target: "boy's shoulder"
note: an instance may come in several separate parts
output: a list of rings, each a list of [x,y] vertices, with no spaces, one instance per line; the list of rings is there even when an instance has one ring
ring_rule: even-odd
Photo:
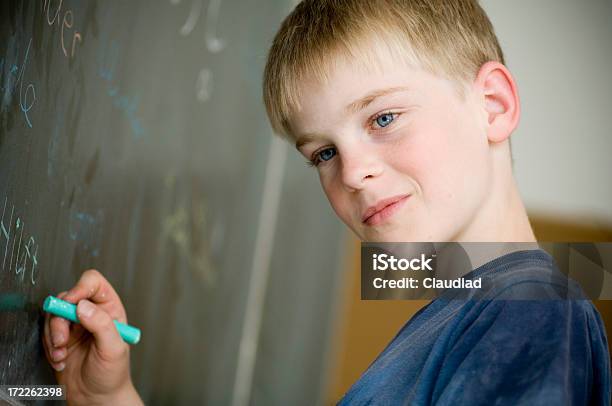
[[[605,330],[599,314],[590,300],[563,299],[565,291],[578,296],[575,287],[555,267],[551,257],[544,251],[509,253],[481,267],[468,276],[487,278],[495,282],[488,291],[489,297],[482,300],[449,298],[443,294],[423,308],[405,325],[346,395],[340,404],[532,404],[536,405],[559,404],[610,404],[610,360]],[[524,299],[535,295],[539,300]]]
[[[556,403],[587,404],[591,401],[606,405],[610,395],[610,364],[606,333],[600,315],[589,299],[566,299],[571,296],[582,297],[581,290],[557,270],[551,257],[543,251],[510,253],[482,266],[466,277],[481,277],[492,281],[482,300],[439,297],[420,311],[405,325],[353,388],[346,400],[362,400],[384,393],[404,394],[391,399],[410,403],[473,404],[547,404]]]
[[[465,275],[464,279],[481,280],[481,288],[447,293],[448,298],[486,300],[588,300],[587,296],[577,282],[560,271],[551,255],[542,249],[517,251],[504,255],[492,261]]]
[[[600,314],[578,283],[560,271],[556,265],[554,259],[545,251],[539,250],[520,251],[505,255],[466,275],[467,278],[482,278],[482,288],[461,291],[450,300],[442,297],[440,308],[448,307],[441,312],[455,314],[456,324],[452,335],[459,336],[475,326],[496,330],[497,327],[503,335],[522,335],[533,338],[538,334],[550,335],[550,331],[568,330],[586,337],[595,335],[607,343],[604,325]]]

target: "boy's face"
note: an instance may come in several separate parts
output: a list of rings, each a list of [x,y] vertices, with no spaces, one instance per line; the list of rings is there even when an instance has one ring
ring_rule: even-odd
[[[322,186],[336,214],[364,241],[462,241],[482,234],[483,221],[476,221],[492,187],[492,160],[486,133],[487,115],[471,88],[464,101],[460,98],[451,82],[423,71],[406,67],[389,59],[382,72],[356,70],[350,63],[340,62],[331,74],[327,85],[307,81],[302,87],[301,110],[294,115],[291,125],[297,137],[311,136],[298,149],[308,160],[316,153],[317,168]],[[396,199],[402,199],[370,217],[372,206],[377,210]]]

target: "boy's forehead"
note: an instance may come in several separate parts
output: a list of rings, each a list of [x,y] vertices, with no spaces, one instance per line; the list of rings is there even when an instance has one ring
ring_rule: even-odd
[[[397,58],[385,51],[377,50],[354,56],[338,55],[331,56],[328,62],[318,69],[316,73],[312,72],[306,75],[300,86],[301,93],[335,93],[340,91],[344,94],[358,93],[366,88],[392,82],[413,80],[420,70],[412,65]]]
[[[433,75],[421,70],[396,61],[390,60],[383,64],[357,64],[345,58],[340,58],[328,68],[325,78],[317,78],[311,77],[301,83],[299,90],[300,108],[292,113],[292,126],[297,132],[304,133],[315,132],[313,126],[318,123],[340,120],[357,112],[382,97],[391,97],[397,94],[418,96],[427,91],[429,82],[434,79]]]

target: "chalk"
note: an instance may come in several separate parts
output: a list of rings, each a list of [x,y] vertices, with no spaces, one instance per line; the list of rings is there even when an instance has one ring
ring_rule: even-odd
[[[53,296],[49,296],[44,300],[43,309],[45,311],[69,320],[76,323],[79,323],[76,310],[78,306]],[[130,344],[136,344],[140,341],[141,333],[140,329],[117,321],[118,320],[113,320],[114,323],[120,335],[124,341]]]

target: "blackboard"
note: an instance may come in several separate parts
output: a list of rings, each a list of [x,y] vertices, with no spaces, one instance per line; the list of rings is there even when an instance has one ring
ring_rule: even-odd
[[[132,348],[132,378],[145,404],[320,404],[326,375],[345,231],[328,206],[315,173],[291,147],[272,136],[261,99],[261,78],[267,50],[278,25],[293,5],[290,1],[168,0],[112,1],[40,0],[0,2],[0,304],[0,385],[55,384],[52,371],[45,359],[41,343],[43,298],[71,287],[86,268],[99,269],[118,291],[127,310],[129,323],[142,329],[142,341]]]

